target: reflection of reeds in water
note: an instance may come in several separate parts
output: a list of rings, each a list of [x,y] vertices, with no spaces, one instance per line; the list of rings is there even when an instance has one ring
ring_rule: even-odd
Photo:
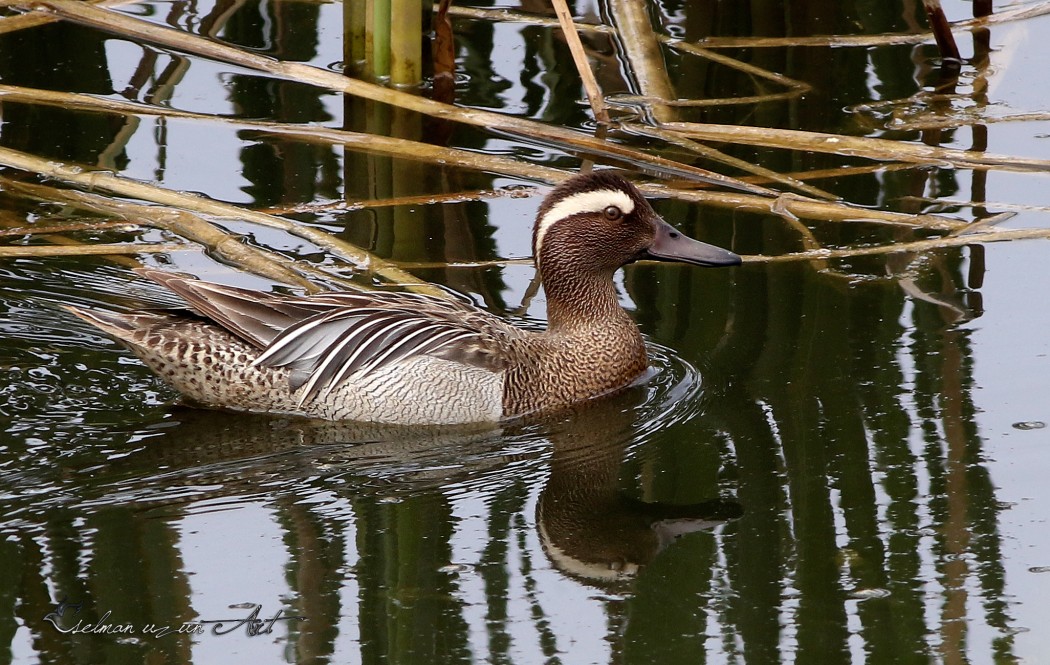
[[[157,573],[124,599],[151,597],[151,619],[186,618],[194,601],[179,551],[196,539],[178,536],[177,524],[203,512],[246,503],[265,491],[290,551],[287,571],[293,596],[288,613],[306,617],[289,640],[303,660],[333,649],[326,636],[347,627],[353,609],[338,599],[340,589],[351,582],[361,590],[357,629],[386,654],[407,648],[401,638],[437,649],[461,646],[469,639],[457,629],[466,612],[457,588],[461,574],[483,582],[492,633],[522,629],[506,623],[507,590],[523,584],[537,633],[553,637],[544,625],[546,595],[536,592],[546,552],[557,570],[596,587],[628,592],[629,578],[685,534],[714,527],[740,515],[739,505],[727,500],[690,505],[633,499],[619,473],[629,447],[637,446],[637,427],[660,424],[637,422],[645,392],[638,388],[547,416],[536,416],[495,429],[395,427],[317,422],[299,419],[178,409],[149,433],[147,442],[99,469],[66,468],[66,477],[81,486],[77,498],[57,497],[67,511],[94,520],[95,513],[109,514],[89,543],[72,543],[65,532],[51,535],[52,545],[84,557],[86,570],[99,584],[87,590],[67,568],[54,573],[54,586],[89,602],[93,617],[109,608],[113,567],[120,559],[120,541]],[[493,505],[484,509],[489,536],[478,561],[467,567],[454,560],[450,540],[463,527],[452,504],[466,496],[491,498]],[[53,508],[28,499],[8,506],[30,524],[45,521]],[[48,610],[46,597],[25,600],[40,617]],[[538,494],[535,525],[527,523],[530,497]],[[649,403],[640,413],[648,416],[671,405]],[[447,623],[451,632],[435,643],[435,626]],[[63,641],[42,645],[44,654],[62,649]],[[25,568],[26,577],[44,575],[44,568]],[[541,547],[521,547],[525,539],[541,541]]]

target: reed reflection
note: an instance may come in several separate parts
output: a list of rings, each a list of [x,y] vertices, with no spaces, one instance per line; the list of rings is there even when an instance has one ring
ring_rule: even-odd
[[[972,352],[966,323],[981,314],[980,302],[968,289],[975,266],[954,252],[928,258],[919,270],[904,257],[889,277],[870,277],[840,269],[862,266],[788,267],[739,271],[732,288],[749,302],[725,304],[715,291],[726,285],[693,282],[686,276],[672,300],[688,291],[697,311],[652,323],[660,330],[704,329],[699,320],[731,320],[724,343],[685,336],[696,345],[684,357],[709,358],[704,418],[683,430],[723,432],[733,443],[738,496],[745,513],[725,528],[726,588],[734,590],[718,613],[721,635],[738,639],[747,662],[769,662],[788,658],[849,663],[856,657],[850,641],[860,635],[864,651],[877,660],[1010,658],[1013,629],[1006,601],[995,489],[981,458],[984,443],[976,426]],[[690,458],[689,444],[670,440],[651,464],[661,470],[680,469]],[[684,622],[667,628],[668,642],[650,645],[671,657],[689,654]],[[647,302],[645,273],[630,274],[627,284],[640,302]],[[995,636],[977,645],[968,632],[975,626],[986,626]]]

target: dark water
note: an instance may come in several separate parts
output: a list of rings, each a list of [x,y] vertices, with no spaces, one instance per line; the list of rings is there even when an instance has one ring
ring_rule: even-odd
[[[0,663],[436,662],[689,663],[1034,663],[1046,659],[1050,558],[1045,460],[1049,356],[1046,241],[1032,240],[888,256],[707,270],[676,266],[634,266],[617,277],[624,300],[651,344],[654,372],[628,391],[563,413],[481,430],[381,429],[188,409],[131,356],[58,308],[60,304],[119,306],[171,303],[129,271],[133,262],[91,258],[2,259],[0,274]],[[0,145],[250,206],[330,205],[295,217],[396,261],[434,265],[527,257],[536,197],[350,210],[340,202],[488,189],[536,183],[295,141],[210,121],[119,116],[0,99]],[[0,84],[79,92],[225,116],[430,136],[434,128],[381,107],[80,27],[58,24],[0,35]],[[1047,122],[1010,122],[939,131],[890,131],[890,120],[930,108],[921,93],[943,84],[933,45],[729,49],[724,53],[809,83],[813,91],[787,100],[681,111],[681,119],[860,134],[1024,157],[1049,157]],[[593,126],[564,44],[549,28],[459,19],[458,102],[581,129]],[[338,69],[341,57],[339,4],[138,2],[122,11],[284,59]],[[653,15],[674,37],[878,34],[923,26],[918,2],[718,2],[652,2]],[[1016,205],[1047,206],[1045,174],[924,167],[880,170],[813,181],[850,202],[904,212],[943,212],[969,220]],[[1045,111],[1041,38],[1050,35],[1050,18],[993,26],[989,70],[967,61],[954,93],[933,110],[947,117],[980,107],[990,115]],[[659,200],[656,208],[684,232],[745,254],[783,254],[801,249],[798,233],[781,218]],[[522,315],[531,266],[417,267],[412,272],[532,326],[545,320],[542,294]],[[669,51],[673,82],[682,98],[754,95],[755,80],[727,68]],[[581,162],[559,149],[454,125],[449,144],[572,169]],[[726,145],[725,151],[784,173],[863,164],[859,159]],[[815,222],[813,235],[828,248],[910,239],[913,232],[880,225]],[[80,220],[77,211],[2,191],[2,228]],[[195,250],[143,257],[143,261],[230,283],[269,286]],[[250,241],[338,271],[346,268],[300,238],[238,222],[224,223]],[[613,42],[588,40],[606,93],[633,92]],[[134,229],[67,234],[78,241],[165,240],[162,232]],[[1021,209],[1010,227],[1045,227],[1042,209]],[[949,2],[949,17],[968,17],[970,3]],[[597,15],[602,5],[580,2],[577,15]],[[975,50],[968,33],[959,33],[967,59]],[[97,624],[128,633],[88,633]]]

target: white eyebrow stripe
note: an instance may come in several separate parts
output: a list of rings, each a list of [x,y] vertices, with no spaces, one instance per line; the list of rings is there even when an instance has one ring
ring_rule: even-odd
[[[628,194],[614,188],[576,193],[563,199],[550,208],[538,221],[536,227],[536,254],[538,255],[545,235],[551,226],[559,220],[576,214],[588,212],[599,212],[610,206],[616,206],[626,215],[631,213],[635,206],[634,202]]]

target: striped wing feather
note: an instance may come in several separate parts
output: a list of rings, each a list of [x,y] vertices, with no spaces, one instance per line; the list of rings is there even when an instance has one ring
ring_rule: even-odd
[[[492,370],[497,370],[498,346],[490,331],[471,328],[460,321],[437,318],[430,313],[397,309],[368,307],[353,309],[342,307],[306,319],[293,325],[277,336],[254,364],[291,368],[291,388],[295,390],[305,384],[306,388],[299,401],[303,403],[315,396],[327,394],[358,372],[374,370],[410,357],[422,355],[454,356],[454,347],[465,345],[491,349],[492,353],[482,354],[475,363]]]
[[[263,351],[253,364],[288,368],[291,391],[307,385],[300,401],[301,405],[313,397],[329,393],[359,371],[374,370],[414,356],[430,355],[495,371],[503,369],[505,342],[520,332],[494,316],[465,303],[404,292],[338,292],[301,296],[267,293],[215,284],[154,270],[142,270],[143,274],[182,296],[194,310]]]

